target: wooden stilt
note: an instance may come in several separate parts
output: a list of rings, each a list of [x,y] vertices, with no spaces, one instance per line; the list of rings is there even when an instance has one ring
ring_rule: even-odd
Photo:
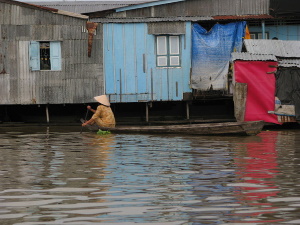
[[[190,115],[189,104],[190,103],[186,102],[186,119],[189,120],[190,119]]]
[[[48,105],[46,105],[46,118],[48,125],[49,123],[49,112]]]
[[[149,105],[150,104],[146,103],[146,122],[149,122]]]

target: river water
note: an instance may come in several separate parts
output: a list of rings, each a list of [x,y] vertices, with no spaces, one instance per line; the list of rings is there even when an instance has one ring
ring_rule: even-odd
[[[150,224],[167,225],[192,224],[300,224],[300,130],[264,131],[260,135],[248,137],[163,135],[99,135],[85,131],[80,134],[80,128],[30,127],[24,128],[0,128],[0,225],[66,224],[70,225],[109,224],[139,224],[146,225]]]

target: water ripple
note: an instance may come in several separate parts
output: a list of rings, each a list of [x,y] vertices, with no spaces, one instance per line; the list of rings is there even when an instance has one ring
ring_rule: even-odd
[[[164,135],[99,135],[85,132],[81,134],[77,131],[59,131],[50,129],[34,129],[28,134],[28,130],[20,129],[7,131],[0,133],[0,224],[28,225],[77,224],[85,225],[92,224],[157,224],[161,225],[214,224],[299,224],[298,214],[300,207],[300,178],[298,174],[300,162],[300,131],[266,131],[254,137],[205,137]]]

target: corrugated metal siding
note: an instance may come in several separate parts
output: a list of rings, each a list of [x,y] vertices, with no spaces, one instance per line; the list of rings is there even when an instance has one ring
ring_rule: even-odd
[[[37,24],[37,25],[46,24],[52,24],[61,25],[66,24],[71,25],[75,25],[84,21],[83,19],[75,17],[62,15],[57,13],[53,13],[49,11],[35,9],[24,7],[23,7],[16,5],[7,4],[0,2],[0,7],[2,11],[0,18],[0,24],[28,25],[32,25]]]
[[[258,54],[244,53],[233,52],[235,53],[231,53],[232,59],[231,57],[231,61],[241,60],[246,61],[277,61],[277,59],[274,55]]]
[[[181,36],[181,48],[182,66],[179,68],[156,68],[155,41],[155,36],[148,34],[147,24],[141,23],[136,24],[104,24],[104,63],[105,67],[104,69],[106,89],[106,94],[109,94],[111,102],[127,102],[152,101],[183,100],[183,92],[190,92],[189,83],[191,56],[191,23],[186,23],[186,34]]]
[[[150,0],[144,0],[142,1],[53,1],[33,2],[29,2],[32,4],[63,10],[71,12],[80,13],[84,13],[100,11],[113,9],[127,6],[146,2]]]
[[[181,2],[156,6],[146,8],[130,10],[126,11],[126,18],[133,17],[177,17],[178,15],[183,16],[208,16],[231,15],[248,15],[269,14],[269,0],[242,0],[244,1],[238,0],[190,0]],[[125,14],[119,13],[121,14],[116,13],[111,15],[111,17],[124,17]]]
[[[29,67],[28,58],[29,46],[28,41],[18,41],[20,42],[16,42],[14,51],[18,54],[16,54],[17,58],[16,61],[17,67],[17,71],[14,72],[14,74],[18,74],[18,87],[17,92],[18,90],[17,97],[18,95],[17,102],[19,104],[32,104],[35,102],[35,98],[36,94],[35,89],[36,85],[39,85],[36,82],[36,74],[31,73]]]
[[[0,91],[0,102],[3,104],[9,104],[10,102],[11,96],[10,98],[9,92],[10,94],[10,75],[8,74],[0,74],[0,82],[1,86]]]
[[[0,3],[1,9],[5,9],[0,16],[0,36],[1,40],[0,49],[0,78],[1,86],[5,84],[5,88],[0,88],[0,104],[60,104],[77,103],[94,102],[93,97],[104,93],[103,75],[102,50],[102,24],[98,26],[97,33],[94,37],[91,57],[88,57],[88,34],[85,29],[86,25],[86,20],[52,13],[44,10],[37,10],[30,8],[15,5]],[[29,65],[29,42],[32,41],[61,41],[62,63],[62,71],[31,71]]]
[[[300,59],[282,59],[280,60],[279,61],[279,66],[284,67],[296,67],[300,68]]]
[[[249,53],[260,54],[272,54],[278,57],[300,57],[300,41],[292,41],[272,40],[262,40],[246,39],[248,40],[244,40],[245,46],[247,50]]]
[[[213,20],[213,17],[203,17],[199,16],[191,17],[184,17],[180,16],[178,17],[174,17],[154,18],[93,18],[89,21],[100,23],[141,23],[146,22],[144,23],[169,22],[174,22],[178,21],[183,22],[193,22],[204,21]]]

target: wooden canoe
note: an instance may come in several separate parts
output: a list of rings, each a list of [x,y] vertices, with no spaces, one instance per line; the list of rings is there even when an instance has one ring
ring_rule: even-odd
[[[145,134],[168,134],[201,135],[256,135],[262,131],[264,125],[264,121],[251,121],[249,122],[234,122],[212,123],[192,124],[170,125],[160,125],[154,126],[146,125],[140,126],[132,125],[128,125],[124,126],[120,125],[114,128],[109,128],[90,126],[87,127],[89,130],[96,131],[100,129],[104,131],[108,130],[112,133],[127,133],[134,134],[132,133]]]

